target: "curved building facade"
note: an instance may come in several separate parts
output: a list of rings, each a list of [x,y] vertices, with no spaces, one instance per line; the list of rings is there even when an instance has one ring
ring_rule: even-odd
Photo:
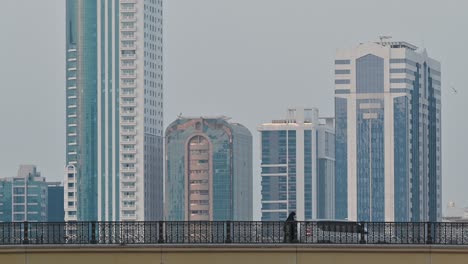
[[[180,117],[166,129],[166,163],[165,220],[191,221],[252,220],[252,135],[246,127],[236,123],[229,123],[226,117],[207,118],[203,117],[197,118],[190,118]]]

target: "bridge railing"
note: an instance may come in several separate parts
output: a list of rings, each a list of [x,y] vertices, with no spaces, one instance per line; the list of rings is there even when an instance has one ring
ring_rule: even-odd
[[[468,245],[468,223],[441,222],[368,222],[328,221],[303,221],[295,222],[241,221],[156,221],[154,222],[27,222],[8,222],[0,223],[0,245],[35,244],[177,244],[273,244],[290,243],[313,244],[431,244]]]

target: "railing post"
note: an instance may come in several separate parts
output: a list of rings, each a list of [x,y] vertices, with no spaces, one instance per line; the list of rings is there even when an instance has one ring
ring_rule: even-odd
[[[232,243],[231,232],[231,221],[227,221],[225,222],[226,224],[226,238],[225,243]]]
[[[163,224],[164,226],[164,221],[159,221],[159,224],[158,229],[159,227],[158,234],[158,243],[164,243],[164,229]]]
[[[431,244],[433,243],[432,232],[432,223],[430,222],[425,223],[427,224],[427,235],[426,244]]]
[[[29,244],[29,228],[28,221],[24,221],[23,226],[24,237],[23,238],[23,244]]]
[[[361,222],[359,226],[360,238],[359,244],[366,244],[365,233],[366,235],[366,225],[365,227],[366,223],[365,222]]]
[[[95,244],[97,243],[96,234],[96,222],[92,222],[91,225],[91,238],[90,242],[91,244]]]

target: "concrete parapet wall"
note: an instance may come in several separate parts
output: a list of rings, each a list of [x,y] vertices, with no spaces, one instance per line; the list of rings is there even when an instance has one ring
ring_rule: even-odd
[[[94,263],[103,264],[183,264],[187,263],[194,264],[208,264],[212,263],[235,264],[259,264],[263,263],[274,264],[295,264],[328,263],[364,264],[368,263],[387,264],[393,263],[404,264],[445,264],[468,263],[468,246],[421,246],[363,245],[348,246],[340,245],[317,245],[311,246],[293,245],[175,245],[101,246],[90,245],[76,246],[38,246],[29,245],[25,246],[0,246],[0,264],[90,264]]]

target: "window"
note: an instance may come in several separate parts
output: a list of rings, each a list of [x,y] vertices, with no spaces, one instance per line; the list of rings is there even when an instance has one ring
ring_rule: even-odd
[[[370,54],[356,59],[356,89],[357,93],[382,93],[384,90],[384,59],[380,57]]]
[[[350,60],[335,60],[335,64],[350,64]]]
[[[14,211],[17,212],[24,212],[25,208],[25,206],[23,205],[14,205]]]
[[[14,187],[13,192],[15,194],[25,194],[25,188],[23,187]]]
[[[350,84],[350,80],[348,79],[336,79],[335,82],[335,84]]]
[[[25,201],[25,197],[23,196],[14,196],[13,198],[13,202],[16,203],[24,203]]]
[[[338,69],[340,70],[335,70],[335,74],[350,74],[350,70],[348,69],[342,70],[344,69]]]

